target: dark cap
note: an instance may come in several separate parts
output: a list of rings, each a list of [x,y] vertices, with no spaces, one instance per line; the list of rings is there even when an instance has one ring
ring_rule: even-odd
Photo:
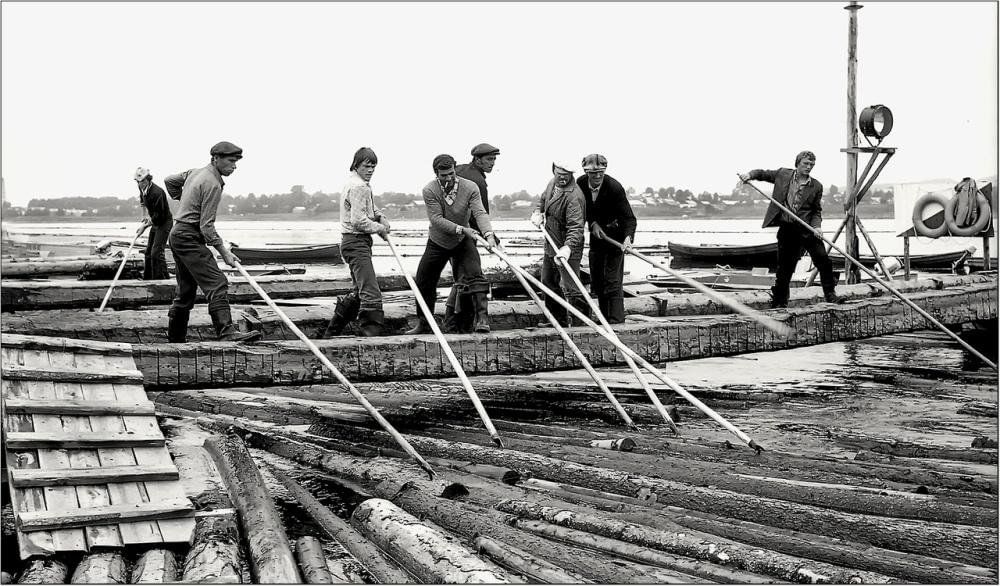
[[[440,170],[445,170],[454,167],[456,164],[455,160],[450,154],[440,154],[433,159],[432,163],[432,167],[435,173]]]
[[[210,153],[211,156],[220,156],[225,157],[234,156],[240,158],[243,156],[243,150],[239,147],[232,143],[227,141],[223,141],[216,144],[211,148]]]
[[[471,155],[475,157],[488,155],[493,154],[498,154],[500,153],[499,149],[489,144],[485,143],[482,143],[475,146],[471,151]]]

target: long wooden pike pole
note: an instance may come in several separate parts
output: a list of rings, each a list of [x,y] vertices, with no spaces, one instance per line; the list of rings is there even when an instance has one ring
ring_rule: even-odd
[[[878,276],[856,259],[845,252],[835,244],[824,237],[821,231],[814,228],[793,213],[786,207],[751,183],[746,182],[751,187],[774,204],[789,216],[793,218],[800,224],[804,226],[833,249],[838,251],[850,262],[868,275],[876,282],[910,307],[943,332],[955,340],[963,347],[995,370],[999,369],[997,364],[990,360],[924,310],[907,298],[900,292]]]
[[[612,404],[616,411],[625,422],[627,427],[633,430],[639,430],[635,424],[614,396],[603,380],[564,329],[542,300],[530,285],[520,274],[515,271],[515,275],[527,293],[541,310],[543,314],[553,326],[590,376]]]
[[[403,275],[414,294],[418,305],[465,389],[492,439],[497,446],[503,448],[504,444],[468,378],[460,362],[455,355],[436,322],[433,314],[427,305],[411,275],[407,272],[401,257],[387,234],[384,238],[397,262]]]
[[[623,358],[637,378],[640,384],[649,397],[657,411],[675,434],[680,434],[676,424],[671,418],[635,362],[628,356],[623,354]],[[597,304],[587,291],[584,285],[566,259],[560,257],[556,257],[582,295],[587,301],[591,310],[597,317],[603,328],[609,333],[617,336],[610,324],[602,314]],[[554,250],[559,249],[543,223],[541,231],[545,239]]]
[[[130,254],[133,249],[135,244],[142,233],[142,231],[138,231],[135,235],[126,251],[109,288],[103,299],[97,312],[103,312],[106,305],[116,284],[120,277]]]
[[[743,432],[737,428],[712,409],[703,403],[641,356],[625,345],[614,335],[603,330],[600,326],[542,283],[536,278],[514,262],[503,252],[494,247],[491,251],[505,261],[512,269],[516,273],[520,274],[541,291],[561,305],[600,335],[606,339],[625,355],[629,356],[639,364],[645,368],[658,379],[675,391],[708,416],[734,434],[742,441],[759,453],[763,448]],[[477,237],[477,241],[485,242],[481,237]]]
[[[247,272],[240,263],[236,262],[235,266],[240,273],[268,305],[281,319],[298,338],[303,341],[310,350],[320,361],[330,371],[358,402],[397,443],[411,457],[427,472],[430,478],[434,479],[434,472],[430,465],[423,459],[409,443],[378,411],[330,361],[319,349],[287,316]]]

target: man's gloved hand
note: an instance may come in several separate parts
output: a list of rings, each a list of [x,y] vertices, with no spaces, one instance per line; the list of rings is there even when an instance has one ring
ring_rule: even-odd
[[[605,240],[606,236],[605,232],[597,222],[593,222],[591,226],[591,234],[593,239]]]
[[[567,260],[569,259],[571,253],[571,249],[568,245],[564,245],[557,250],[555,257],[560,258]]]
[[[531,223],[540,228],[544,225],[545,221],[545,216],[540,210],[536,210],[532,212],[530,219]]]

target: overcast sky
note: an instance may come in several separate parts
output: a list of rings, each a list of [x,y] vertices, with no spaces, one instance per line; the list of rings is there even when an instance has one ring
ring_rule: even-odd
[[[486,141],[499,147],[502,155],[488,180],[493,194],[545,187],[553,158],[578,162],[585,153],[600,152],[609,157],[609,174],[636,188],[671,186],[728,193],[742,169],[791,166],[795,153],[806,147],[818,153],[815,175],[826,184],[845,184],[847,28],[846,3],[481,3],[387,4],[154,3],[58,4],[2,2],[2,171],[9,201],[22,206],[31,198],[79,195],[135,196],[134,167],[149,166],[159,184],[166,174],[206,164],[211,144],[227,139],[243,147],[246,155],[225,188],[232,194],[287,192],[294,183],[310,191],[340,191],[354,149],[371,145],[381,159],[372,182],[375,191],[418,192],[432,176],[430,161],[444,151],[465,162],[473,145]],[[884,144],[899,148],[879,183],[997,173],[997,3],[865,3],[859,14],[858,108],[882,102],[893,110],[896,125]]]

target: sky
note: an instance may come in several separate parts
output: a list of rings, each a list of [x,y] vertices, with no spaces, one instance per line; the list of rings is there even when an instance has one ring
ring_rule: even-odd
[[[699,192],[730,193],[741,170],[792,166],[795,153],[808,148],[818,155],[814,175],[826,184],[845,185],[848,12],[845,2],[713,3],[27,3],[3,1],[2,12],[2,169],[8,201],[20,206],[37,197],[135,195],[134,168],[149,167],[157,184],[168,174],[208,164],[211,144],[226,139],[243,147],[245,156],[225,186],[228,194],[280,193],[299,183],[308,191],[340,192],[354,150],[370,145],[380,157],[372,189],[416,193],[432,178],[431,159],[448,152],[464,163],[475,143],[489,142],[502,151],[489,181],[490,193],[540,192],[550,178],[553,159],[578,163],[585,154],[599,151],[609,159],[608,174],[637,189],[673,186]],[[883,144],[899,148],[879,179],[879,184],[945,177],[984,177],[997,173],[997,2],[864,2],[858,14],[858,108],[881,103],[891,108],[896,124]]]

